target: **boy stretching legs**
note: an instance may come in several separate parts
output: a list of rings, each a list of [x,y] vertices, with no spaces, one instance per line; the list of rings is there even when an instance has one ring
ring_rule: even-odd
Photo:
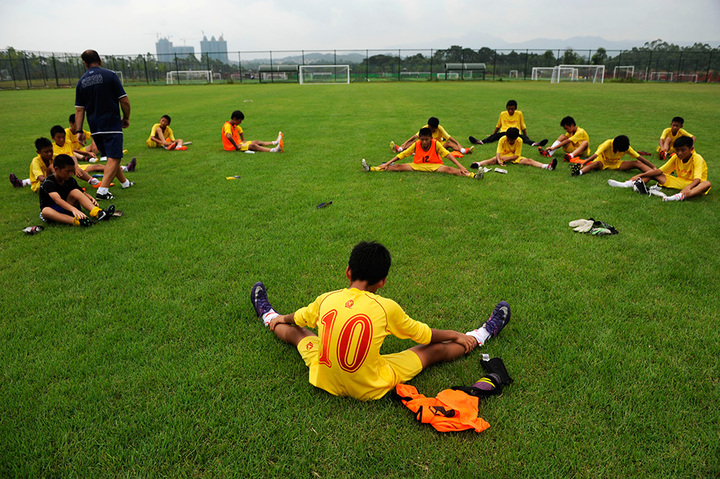
[[[251,301],[259,318],[280,340],[296,346],[309,370],[309,380],[311,384],[336,396],[349,396],[362,400],[379,399],[399,383],[406,382],[434,363],[453,360],[465,355],[499,333],[510,320],[510,306],[504,301],[498,303],[490,317],[481,327],[465,334],[450,330],[431,329],[428,325],[410,318],[397,303],[375,293],[386,284],[391,261],[390,252],[382,245],[375,242],[360,242],[352,251],[345,274],[350,284],[347,288],[323,294],[308,306],[288,315],[280,315],[270,305],[263,282],[255,283],[251,290]],[[403,339],[411,339],[421,344],[401,352],[387,355],[380,354],[384,338],[390,334]],[[305,327],[319,328],[317,335]]]

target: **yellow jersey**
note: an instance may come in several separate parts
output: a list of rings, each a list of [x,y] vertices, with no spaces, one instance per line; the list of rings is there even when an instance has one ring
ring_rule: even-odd
[[[58,146],[57,144],[53,142],[53,159],[60,154],[65,154],[69,156],[74,158],[74,154],[73,147],[72,143],[66,139],[66,141],[62,147]]]
[[[160,123],[157,123],[152,126],[149,138],[146,140],[146,144],[151,147],[157,147],[159,144],[151,140],[155,135],[157,129],[161,126]],[[171,127],[167,126],[163,133],[165,140],[170,141],[174,141],[175,139]]]
[[[659,169],[668,176],[675,171],[678,177],[692,182],[696,179],[703,181],[707,181],[707,165],[703,157],[696,152],[695,151],[686,163],[679,159],[676,154],[673,154],[669,160],[662,166]]]
[[[435,131],[433,132],[432,137],[437,140],[442,142],[450,138],[450,136],[447,132],[442,126],[443,125],[439,125]],[[422,128],[431,128],[427,124]],[[419,130],[416,134],[419,138]]]
[[[41,185],[41,181],[38,180],[38,177],[41,176],[47,177],[48,166],[46,166],[40,155],[38,155],[32,159],[30,167],[29,176],[31,183],[31,187],[32,191],[37,192]]]
[[[69,128],[65,128],[66,138],[66,143],[71,143],[73,149],[79,150],[83,150],[84,145],[79,142],[76,134],[71,132],[73,131]],[[91,138],[91,134],[88,130],[83,130],[85,137],[86,141]]]
[[[506,111],[501,112],[496,126],[500,132],[508,131],[507,130],[512,127],[517,128],[521,133],[526,129],[526,125],[524,121],[524,117],[522,111],[516,110],[512,116]]]
[[[503,136],[498,142],[496,153],[502,156],[511,156],[516,155],[521,158],[522,152],[523,140],[520,138],[515,139],[514,144],[511,144],[506,136]]]
[[[580,153],[580,155],[585,155],[590,151],[589,136],[585,130],[578,127],[576,131],[573,135],[569,137],[570,143],[565,145],[563,148],[565,152],[571,152],[578,148],[583,141],[588,141],[587,149]]]
[[[671,153],[675,152],[673,144],[679,137],[683,136],[692,137],[693,135],[682,128],[680,128],[674,136],[672,133],[672,128],[668,127],[669,128],[664,129],[661,135],[660,140],[662,141],[670,137],[671,139],[670,143],[670,147],[667,153]]]
[[[313,303],[295,312],[294,321],[298,326],[317,328],[321,348],[315,362],[309,365],[309,379],[311,384],[339,396],[349,396],[364,400],[380,398],[395,386],[394,374],[390,365],[380,353],[384,338],[391,334],[402,339],[410,339],[420,344],[428,344],[433,336],[428,325],[410,318],[396,302],[369,292],[353,288],[346,288],[321,295]]]
[[[616,162],[621,160],[625,154],[626,154],[633,158],[637,158],[640,156],[630,145],[627,151],[620,151],[616,152],[613,148],[613,139],[609,139],[600,144],[595,153],[601,159],[603,159],[607,162]]]

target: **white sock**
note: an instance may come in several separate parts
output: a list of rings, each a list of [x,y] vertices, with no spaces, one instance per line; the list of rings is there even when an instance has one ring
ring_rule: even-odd
[[[277,147],[270,149],[270,153],[271,152],[275,153],[279,151],[279,148]]]
[[[570,159],[574,158],[574,155],[571,153],[568,154],[568,155]]]
[[[128,171],[127,166],[123,165],[121,167],[121,171],[126,172]]]
[[[466,334],[471,336],[477,340],[479,345],[483,345],[491,336],[491,335],[484,326],[472,331],[467,332]]]
[[[616,187],[626,188],[630,188],[633,186],[633,182],[629,180],[624,182],[620,182],[615,180],[610,179],[608,182],[609,186]]]
[[[558,148],[560,144],[560,141],[555,141],[548,150],[554,150]]]
[[[271,320],[280,315],[272,309],[270,311],[264,314],[261,318],[265,326],[269,326]]]
[[[544,169],[548,169],[550,168],[550,164],[543,164],[542,167]]]
[[[398,145],[397,150],[398,153],[403,151],[403,148],[399,146]]]
[[[466,154],[466,150],[465,148],[461,148],[460,151],[462,154]]]
[[[276,140],[271,143],[274,145],[278,145],[279,141],[277,140]]]
[[[109,193],[109,188],[99,187],[97,191],[97,194],[105,195]]]
[[[107,157],[105,156],[104,156],[100,158],[100,161],[105,162],[107,161]]]
[[[126,188],[130,187],[130,180],[126,179],[126,181],[122,183],[121,184],[122,188]]]
[[[582,176],[583,175],[583,171],[581,169],[578,173],[578,176]]]
[[[663,197],[663,201],[682,201],[686,198],[685,197],[682,193],[677,193],[677,194],[669,196],[666,196],[664,199]]]
[[[101,182],[96,178],[90,178],[92,179],[88,182],[93,186],[98,184]]]
[[[22,182],[23,186],[27,186],[31,185],[31,183],[30,179],[26,179],[22,180]]]

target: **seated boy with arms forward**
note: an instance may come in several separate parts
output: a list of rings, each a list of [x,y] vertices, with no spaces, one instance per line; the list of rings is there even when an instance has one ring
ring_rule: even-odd
[[[470,168],[477,168],[489,165],[497,164],[503,166],[508,162],[533,166],[553,171],[557,165],[557,159],[553,159],[549,164],[544,164],[531,159],[522,157],[522,151],[523,141],[517,128],[512,127],[507,130],[499,140],[495,156],[487,160],[472,163]]]
[[[641,156],[630,146],[630,142],[628,137],[624,135],[620,135],[612,139],[608,139],[599,146],[594,154],[589,157],[582,163],[574,163],[571,167],[571,176],[577,176],[582,175],[594,170],[615,169],[623,171],[631,169],[639,169],[642,173],[655,168],[653,164]],[[636,160],[624,161],[622,159],[627,154]]]
[[[527,135],[527,130],[522,111],[517,110],[517,104],[516,100],[509,100],[506,105],[506,111],[501,112],[495,129],[492,134],[482,140],[478,140],[472,136],[469,137],[469,141],[474,144],[478,144],[482,145],[488,143],[496,141],[503,137],[510,128],[515,128],[522,132],[521,138],[524,143],[529,144],[534,147],[537,146],[541,147],[547,144],[548,140],[544,139],[539,142],[533,142]]]
[[[182,151],[187,150],[186,145],[193,143],[179,139],[175,139],[173,131],[170,127],[171,119],[170,115],[163,115],[160,120],[160,122],[153,125],[149,137],[146,141],[146,145],[151,148],[162,147],[167,150],[178,150]]]
[[[474,146],[467,148],[462,147],[439,123],[439,119],[435,117],[429,117],[427,124],[422,128],[430,128],[432,137],[440,142],[442,146],[459,152],[463,155],[472,153],[474,149]],[[393,153],[400,153],[404,151],[414,143],[420,137],[420,132],[417,133],[404,142],[401,146],[396,146],[393,140],[390,142],[390,146]]]
[[[567,132],[559,137],[546,151],[542,147],[538,147],[540,154],[545,157],[553,156],[556,151],[561,148],[567,153],[564,156],[564,161],[569,161],[575,163],[582,162],[577,158],[580,156],[586,156],[590,152],[589,136],[585,130],[577,126],[573,117],[567,116],[561,120],[560,126]]]
[[[688,136],[680,136],[673,144],[675,152],[665,164],[659,168],[655,168],[635,176],[625,183],[610,184],[612,186],[633,187],[642,194],[651,195],[651,189],[647,187],[647,182],[654,179],[660,186],[681,190],[678,194],[663,197],[663,201],[680,201],[708,193],[712,185],[707,179],[707,165],[703,157],[694,150],[693,139]],[[673,171],[678,176],[672,176]]]
[[[271,142],[259,141],[245,141],[242,128],[239,126],[245,118],[243,113],[239,110],[232,111],[230,120],[224,123],[222,130],[222,138],[223,146],[226,151],[259,152],[283,152],[284,146],[283,134],[279,131],[277,139]],[[265,148],[272,145],[275,148]]]
[[[345,274],[349,282],[348,288],[323,294],[308,306],[288,315],[279,315],[269,303],[264,284],[260,281],[251,288],[251,301],[259,318],[281,340],[295,346],[309,369],[309,380],[311,384],[336,396],[349,396],[362,400],[379,399],[398,384],[410,380],[430,365],[443,361],[451,361],[467,354],[499,333],[510,320],[510,306],[504,301],[498,303],[489,319],[481,327],[465,334],[450,330],[431,329],[428,325],[410,318],[396,302],[376,294],[386,283],[391,261],[390,253],[383,245],[373,242],[360,242],[352,251]],[[402,339],[411,339],[420,344],[399,353],[384,355],[380,352],[385,336],[390,334]],[[318,328],[317,335],[305,327]]]
[[[39,189],[39,196],[41,212],[39,217],[46,222],[54,222],[78,226],[92,226],[92,221],[78,208],[82,207],[89,211],[90,216],[100,221],[109,219],[115,213],[115,208],[112,204],[106,209],[99,208],[97,201],[81,189],[73,177],[75,170],[75,160],[68,155],[60,154],[53,159],[54,174],[49,175],[43,182]]]
[[[387,162],[375,167],[368,166],[364,158],[361,163],[364,171],[422,171],[446,173],[461,176],[473,177],[477,179],[483,179],[483,171],[480,170],[474,175],[458,162],[458,160],[445,149],[439,141],[432,137],[432,132],[430,128],[424,127],[419,132],[419,139],[413,143],[406,149]],[[410,156],[413,155],[413,163],[407,164],[394,165],[394,162]],[[457,165],[458,168],[444,166],[442,158],[448,159]]]
[[[74,113],[69,116],[69,127],[65,129],[66,135],[66,141],[71,143],[73,149],[80,150],[91,154],[92,158],[89,161],[97,160],[97,155],[98,151],[97,147],[92,139],[91,133],[87,130],[83,130],[84,136],[84,141],[82,144],[78,138],[78,132],[74,131],[76,127],[75,122],[75,115]],[[84,145],[88,140],[90,141],[90,145]],[[105,159],[101,159],[101,161],[106,161],[106,157]]]
[[[675,151],[673,147],[675,140],[682,136],[691,137],[694,143],[696,141],[696,137],[683,129],[684,123],[684,118],[677,116],[672,119],[670,128],[664,129],[659,140],[659,146],[657,147],[658,155],[661,160],[665,160],[667,156],[673,154]]]
[[[10,173],[10,182],[17,188],[27,186],[31,186],[32,191],[37,192],[45,178],[50,174],[54,173],[52,164],[53,158],[53,144],[48,138],[39,138],[35,140],[35,148],[38,155],[34,157],[31,161],[28,179],[21,180],[14,174]]]

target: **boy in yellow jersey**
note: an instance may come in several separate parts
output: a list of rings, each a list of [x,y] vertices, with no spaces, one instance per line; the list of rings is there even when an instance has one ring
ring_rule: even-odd
[[[673,147],[675,140],[682,136],[691,137],[694,143],[696,141],[696,137],[683,129],[684,123],[684,118],[677,116],[672,119],[670,128],[664,129],[659,140],[659,145],[657,148],[658,155],[661,160],[665,160],[667,156],[673,154],[675,150]]]
[[[83,130],[84,136],[84,141],[82,144],[78,138],[78,132],[75,131],[75,114],[71,114],[69,117],[69,128],[65,128],[66,136],[66,140],[72,144],[73,149],[80,150],[92,154],[92,158],[97,158],[98,149],[95,143],[92,139],[91,132],[87,130]],[[88,140],[90,141],[90,144],[84,145]]]
[[[230,120],[224,123],[222,130],[222,140],[223,146],[226,151],[239,151],[251,153],[258,152],[283,152],[284,148],[284,138],[282,132],[279,132],[276,140],[270,142],[262,141],[245,141],[243,129],[239,126],[244,119],[244,115],[239,109],[232,112]],[[274,146],[274,148],[267,148],[267,146]]]
[[[427,124],[422,128],[429,128],[431,131],[432,138],[436,139],[445,149],[449,148],[462,154],[470,154],[474,151],[474,146],[467,148],[462,147],[439,123],[439,119],[435,117],[430,117]],[[401,153],[411,146],[420,137],[420,131],[407,140],[401,146],[397,146],[393,141],[390,142],[390,146],[393,153]]]
[[[571,176],[580,176],[594,170],[614,169],[624,171],[631,169],[638,169],[642,172],[650,171],[656,167],[653,164],[641,156],[630,146],[630,142],[628,137],[624,135],[620,135],[612,139],[608,139],[599,146],[594,154],[589,157],[582,163],[574,163],[571,167]],[[626,154],[635,160],[623,161],[622,159]]]
[[[469,137],[469,141],[474,144],[482,145],[488,143],[500,140],[510,128],[515,128],[522,132],[521,138],[524,143],[529,144],[534,147],[538,146],[541,147],[547,144],[548,140],[544,139],[539,142],[535,142],[527,136],[527,130],[522,111],[517,110],[517,104],[516,100],[509,100],[506,105],[506,111],[500,113],[496,127],[492,134],[482,140],[478,140],[472,136]]]
[[[703,157],[694,150],[693,139],[688,136],[680,136],[673,144],[675,152],[663,166],[645,172],[635,176],[625,183],[620,183],[610,186],[632,187],[642,194],[649,195],[653,194],[653,187],[648,187],[647,183],[651,180],[656,180],[659,186],[682,190],[678,193],[669,197],[662,194],[655,195],[663,197],[663,201],[680,201],[708,193],[712,185],[707,179],[707,165]],[[678,176],[672,176],[673,171]]]
[[[483,171],[479,170],[477,174],[470,173],[464,166],[459,163],[457,159],[446,150],[439,141],[432,137],[432,132],[430,128],[426,127],[419,130],[419,138],[406,149],[387,162],[375,167],[368,166],[364,158],[361,163],[364,171],[420,171],[437,172],[451,174],[458,176],[465,176],[478,179],[482,179],[483,175]],[[408,157],[413,155],[413,162],[408,164],[403,164],[395,165],[394,162]],[[448,159],[457,165],[458,169],[443,165],[442,157]]]
[[[349,396],[362,400],[379,399],[399,383],[408,381],[430,365],[443,361],[451,361],[467,354],[499,333],[510,320],[510,307],[506,301],[499,302],[490,317],[481,327],[465,334],[450,330],[431,329],[427,324],[411,319],[398,304],[376,294],[386,283],[391,261],[390,252],[382,245],[375,242],[360,242],[352,251],[346,271],[349,287],[323,294],[312,303],[292,314],[280,315],[270,305],[263,282],[255,283],[251,290],[251,300],[257,315],[279,339],[296,347],[309,370],[309,383],[338,396]],[[420,344],[399,353],[384,355],[380,351],[385,337],[390,334],[403,339],[411,339]],[[308,328],[317,328],[318,333],[311,332]]]
[[[549,164],[544,164],[531,159],[522,157],[522,151],[523,141],[517,128],[511,127],[499,139],[495,156],[487,160],[472,163],[470,168],[479,168],[488,165],[496,165],[504,166],[506,162],[533,166],[553,171],[557,165],[557,159],[553,159]]]
[[[173,131],[170,127],[171,119],[170,115],[163,115],[160,120],[160,122],[153,125],[149,137],[146,141],[146,145],[151,148],[155,148],[159,146],[167,150],[178,150],[182,151],[187,150],[187,146],[193,142],[175,139]]]
[[[540,154],[545,157],[553,156],[556,151],[562,148],[566,153],[564,156],[564,161],[569,161],[575,163],[583,162],[578,157],[588,155],[590,150],[589,136],[585,130],[577,126],[573,117],[567,116],[561,120],[561,127],[567,132],[559,137],[547,150],[543,150],[542,147],[538,147]]]
[[[37,192],[42,183],[48,175],[54,173],[52,164],[53,158],[53,144],[48,138],[39,138],[35,140],[35,148],[38,155],[31,160],[29,174],[29,178],[21,180],[14,174],[10,173],[10,182],[17,188],[27,186],[31,186],[32,191]]]

